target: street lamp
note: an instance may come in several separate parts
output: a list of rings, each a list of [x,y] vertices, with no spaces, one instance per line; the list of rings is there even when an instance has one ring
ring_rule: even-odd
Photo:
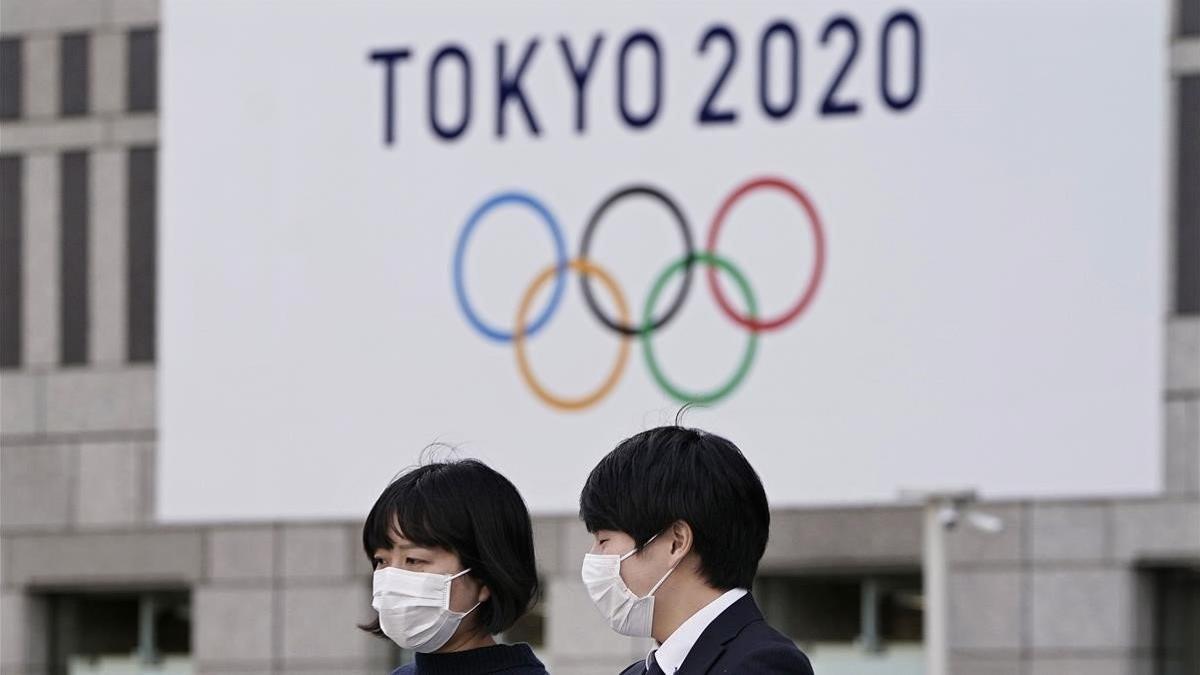
[[[946,551],[946,533],[958,527],[964,520],[972,528],[988,534],[996,534],[1004,529],[1003,520],[997,516],[975,510],[972,505],[978,501],[977,492],[968,489],[934,491],[902,491],[902,500],[923,503],[923,552],[922,559],[924,610],[923,614],[927,675],[949,675],[948,656],[948,567]]]

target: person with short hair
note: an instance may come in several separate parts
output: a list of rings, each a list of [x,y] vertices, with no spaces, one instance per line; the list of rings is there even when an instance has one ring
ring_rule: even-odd
[[[651,429],[620,442],[591,472],[580,496],[580,517],[595,540],[583,563],[582,577],[590,597],[614,630],[626,636],[653,637],[659,647],[624,670],[622,675],[699,675],[712,673],[813,675],[809,660],[793,642],[767,624],[750,591],[769,536],[770,511],[761,480],[737,446],[722,437],[696,429],[670,426]]]
[[[546,671],[528,644],[498,645],[493,636],[510,628],[534,604],[539,588],[529,512],[516,487],[499,473],[475,459],[427,464],[400,476],[383,491],[365,521],[362,534],[363,548],[373,567],[373,606],[379,617],[359,627],[416,653],[415,662],[396,669],[392,675],[469,675],[495,673],[510,675],[546,675]]]

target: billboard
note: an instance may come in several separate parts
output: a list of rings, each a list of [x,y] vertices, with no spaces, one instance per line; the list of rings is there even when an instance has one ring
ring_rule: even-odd
[[[164,520],[359,517],[390,478],[439,441],[490,462],[513,479],[537,513],[571,512],[589,468],[622,437],[671,420],[683,401],[699,404],[684,421],[731,437],[759,468],[774,506],[887,500],[906,487],[971,485],[993,496],[1129,494],[1157,489],[1164,274],[1166,3],[1134,1],[1075,4],[1015,1],[604,3],[341,3],[336,12],[315,3],[168,2],[163,7],[159,510]]]

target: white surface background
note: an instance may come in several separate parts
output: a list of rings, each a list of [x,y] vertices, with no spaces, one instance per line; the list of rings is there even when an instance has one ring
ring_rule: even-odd
[[[466,324],[454,298],[450,266],[458,233],[470,211],[495,191],[515,187],[541,197],[561,220],[573,256],[587,216],[608,193],[631,181],[657,183],[681,202],[700,246],[717,205],[736,184],[763,173],[787,176],[810,193],[825,223],[829,262],[818,298],[799,322],[764,336],[750,377],[729,399],[686,419],[738,442],[760,473],[774,506],[892,499],[902,487],[973,485],[994,496],[1140,493],[1157,489],[1164,273],[1165,10],[1162,2],[908,2],[923,26],[923,84],[918,104],[903,114],[887,110],[878,94],[879,33],[891,3],[426,4],[185,2],[164,2],[159,509],[164,520],[362,516],[393,474],[415,463],[430,441],[451,442],[507,473],[536,512],[572,512],[589,468],[624,436],[672,419],[675,406],[651,381],[637,344],[616,392],[588,412],[564,413],[545,408],[520,381],[511,347],[487,341]],[[781,196],[747,198],[726,223],[720,249],[746,272],[764,314],[777,314],[800,292],[813,258],[803,212]],[[476,307],[492,323],[510,328],[522,289],[554,258],[543,225],[515,208],[488,218],[471,243],[466,276]],[[683,311],[654,341],[671,378],[696,391],[718,384],[734,367],[747,335],[724,318],[699,274]],[[594,242],[593,258],[614,275],[639,313],[653,278],[682,252],[672,222],[652,204],[631,202],[611,212]],[[573,277],[555,319],[528,346],[545,386],[577,395],[602,381],[618,342],[589,315]],[[614,93],[619,42],[635,28],[656,33],[664,57],[664,107],[652,127],[634,131],[619,121]],[[757,102],[758,39],[764,26],[782,16],[794,23],[802,40],[802,100],[791,119],[768,121]],[[472,125],[456,143],[437,141],[426,123],[428,65],[435,50],[454,41],[472,55]],[[535,139],[512,104],[505,139],[495,137],[496,41],[506,41],[511,65],[534,36],[542,39],[523,86],[543,128]],[[735,126],[698,126],[694,117],[720,65],[723,49],[697,54],[698,38],[716,21],[731,25],[739,38],[740,58],[720,100],[741,113]],[[819,102],[845,52],[845,35],[821,47],[820,30],[837,13],[848,13],[860,28],[860,53],[841,91],[863,105],[857,117],[820,117]],[[574,93],[556,40],[565,34],[581,59],[596,31],[606,35],[586,100],[588,131],[574,132]],[[366,59],[372,49],[402,46],[414,53],[398,72],[398,144],[382,144],[382,69]],[[647,99],[646,56],[631,59],[631,99],[640,110]],[[457,119],[458,67],[449,66],[442,84],[446,121]],[[904,90],[908,41],[896,39],[897,89]]]

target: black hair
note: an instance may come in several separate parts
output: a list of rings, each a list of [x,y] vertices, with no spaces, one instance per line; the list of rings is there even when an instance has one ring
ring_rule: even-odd
[[[539,590],[530,517],[525,503],[514,485],[505,477],[480,461],[470,459],[430,463],[401,475],[384,490],[372,508],[363,526],[362,542],[365,555],[373,562],[375,551],[392,548],[397,534],[419,546],[443,548],[457,554],[468,574],[490,588],[490,598],[474,611],[478,626],[493,635],[505,631],[534,604]],[[359,628],[384,637],[377,618]]]
[[[706,582],[715,589],[750,588],[768,540],[770,515],[767,499],[760,479],[738,447],[726,439],[700,430],[666,425],[627,438],[599,462],[589,476],[580,496],[580,516],[589,531],[611,530],[630,534],[639,549],[653,537],[679,520],[689,524],[693,533],[693,548],[700,560],[700,571]]]

